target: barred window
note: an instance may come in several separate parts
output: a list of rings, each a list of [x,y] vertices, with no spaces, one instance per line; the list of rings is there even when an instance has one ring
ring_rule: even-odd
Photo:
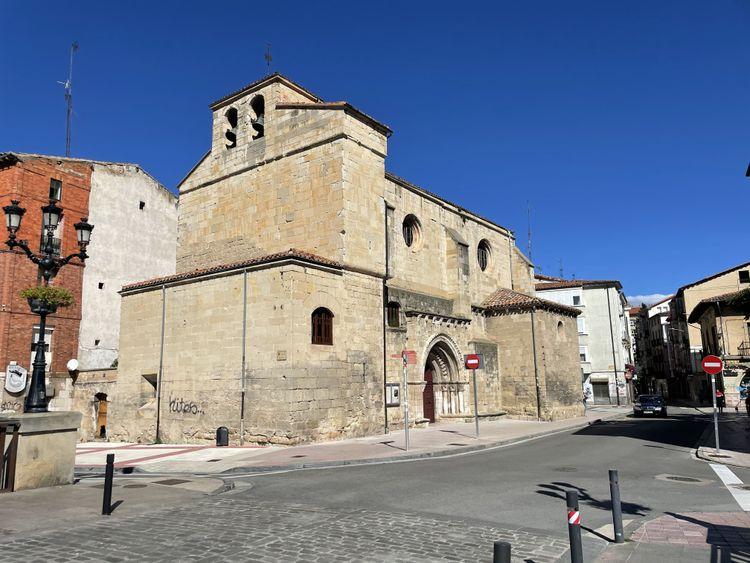
[[[330,310],[320,307],[313,312],[311,317],[312,333],[312,343],[322,345],[333,345],[333,316],[334,316]]]

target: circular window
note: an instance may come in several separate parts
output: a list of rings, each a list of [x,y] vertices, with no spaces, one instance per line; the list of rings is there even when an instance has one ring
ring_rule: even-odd
[[[421,226],[419,221],[416,216],[410,214],[405,217],[402,226],[402,230],[405,243],[409,247],[416,247],[420,239],[421,231]]]
[[[489,265],[491,256],[491,248],[489,243],[486,239],[480,240],[477,250],[477,259],[481,270],[485,271]]]

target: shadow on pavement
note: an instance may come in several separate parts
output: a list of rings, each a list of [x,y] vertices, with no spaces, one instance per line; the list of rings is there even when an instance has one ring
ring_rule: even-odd
[[[712,523],[704,520],[671,512],[664,513],[678,519],[707,528],[707,536],[706,541],[711,547],[710,563],[719,563],[739,561],[750,561],[750,532],[746,527]]]
[[[641,418],[635,419],[632,415],[625,419],[605,420],[597,424],[583,428],[575,432],[573,436],[600,436],[625,437],[674,446],[692,448],[700,437],[710,419],[706,417],[690,413],[692,414],[672,414],[667,418],[661,419]]]
[[[579,502],[589,507],[610,511],[612,507],[610,499],[600,500],[590,495],[586,489],[569,483],[556,481],[549,484],[537,484],[542,489],[535,492],[539,494],[557,499],[566,500],[566,490],[576,490],[578,493]],[[622,513],[638,516],[644,516],[651,511],[650,507],[638,504],[622,501]]]

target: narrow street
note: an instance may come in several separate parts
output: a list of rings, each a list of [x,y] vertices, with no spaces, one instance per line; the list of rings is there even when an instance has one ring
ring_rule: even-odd
[[[117,517],[72,527],[61,521],[59,530],[42,532],[33,538],[0,540],[0,560],[19,560],[31,545],[40,560],[157,560],[168,556],[174,560],[342,561],[355,559],[364,561],[491,560],[492,540],[505,539],[513,544],[514,560],[555,561],[567,557],[564,491],[573,487],[580,492],[586,561],[594,561],[609,544],[606,538],[611,535],[607,470],[615,467],[620,473],[626,535],[632,534],[642,523],[667,514],[704,513],[741,513],[740,507],[709,464],[692,458],[691,450],[711,420],[693,409],[672,409],[669,419],[620,419],[511,446],[440,459],[231,477],[237,487],[233,491],[151,511],[139,516]],[[731,469],[745,483],[750,483],[750,470]],[[705,545],[702,553],[710,561],[711,546]]]

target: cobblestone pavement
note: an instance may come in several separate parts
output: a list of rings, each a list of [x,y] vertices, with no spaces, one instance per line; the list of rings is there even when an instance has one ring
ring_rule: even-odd
[[[435,561],[491,561],[494,540],[506,540],[512,543],[514,561],[556,562],[567,551],[566,539],[520,529],[504,529],[456,520],[427,517],[423,515],[354,509],[332,509],[313,506],[255,500],[247,494],[230,493],[197,501],[181,507],[160,510],[137,516],[118,518],[116,513],[93,524],[77,525],[73,522],[62,522],[59,529],[16,539],[0,540],[0,561],[151,561],[168,559],[172,561]]]

